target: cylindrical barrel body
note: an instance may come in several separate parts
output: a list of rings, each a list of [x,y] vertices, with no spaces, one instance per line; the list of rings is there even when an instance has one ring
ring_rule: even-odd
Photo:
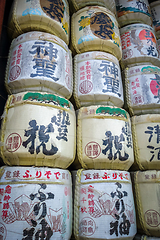
[[[76,178],[75,194],[74,199],[74,234],[76,239],[95,239],[99,240],[118,239],[125,239],[132,240],[136,232],[136,223],[135,210],[132,190],[132,186],[129,172],[124,171],[104,170],[78,170]]]
[[[5,164],[14,165],[44,166],[66,168],[71,164],[75,157],[76,133],[75,112],[72,105],[68,100],[57,95],[37,92],[24,92],[18,94],[12,95],[8,98],[3,115],[3,121],[1,135],[1,155]]]
[[[126,67],[131,64],[137,64],[144,62],[150,62],[155,65],[159,67],[159,58],[157,46],[157,41],[154,30],[150,25],[144,24],[136,23],[138,24],[132,24],[125,26],[120,29],[122,48],[122,55],[121,64],[122,68]]]
[[[105,52],[95,51],[91,51],[93,52],[88,52],[80,54],[77,54],[74,58],[74,97],[77,107],[79,108],[82,106],[96,105],[101,104],[114,105],[118,107],[122,107],[124,103],[123,94],[123,89],[121,76],[121,72],[118,59],[112,55]]]
[[[124,70],[125,92],[126,101],[127,107],[128,108],[131,115],[136,115],[154,113],[160,113],[160,68],[154,65],[145,63],[141,63],[141,64],[134,66],[129,66]]]
[[[0,169],[0,198],[1,202],[0,207],[0,219],[1,239],[9,240],[14,239],[18,240],[27,239],[43,239],[58,240],[62,239],[69,240],[72,232],[72,188],[71,175],[69,171],[55,168],[50,168],[42,167],[38,168],[34,167],[9,167],[5,166]]]
[[[156,0],[158,1],[154,1],[150,3],[151,13],[152,18],[153,20],[153,24],[155,28],[157,39],[160,39],[160,0]]]
[[[160,125],[160,114],[144,114],[146,115],[135,116],[131,118],[132,124],[132,130],[133,142],[135,157],[135,161],[138,166],[140,170],[159,170],[160,168],[160,149],[159,145],[160,139],[159,141]]]
[[[106,8],[98,6],[90,6],[79,10],[72,15],[71,24],[71,39],[73,47],[77,53],[81,53],[91,51],[104,51],[112,54],[116,56],[120,60],[122,56],[122,51],[121,47],[120,34],[119,30],[118,23],[114,14]]]
[[[54,93],[61,95],[67,99],[71,98],[73,85],[72,72],[72,59],[71,52],[65,42],[59,38],[53,35],[46,33],[33,31],[33,32],[24,33],[12,41],[10,48],[7,66],[6,70],[6,74],[5,81],[6,87],[9,93],[16,93],[26,91],[38,91]]]
[[[152,25],[152,21],[151,14],[150,6],[148,2],[148,0],[144,0],[138,1],[134,0],[130,1],[126,0],[116,0],[117,19],[120,26],[120,27],[134,23],[143,23],[148,25]]]
[[[128,113],[124,109],[110,106],[99,105],[97,106],[83,107],[78,110],[77,117],[77,152],[78,158],[83,168],[90,169],[109,169],[128,170],[134,161],[133,150],[132,136],[130,118]]]
[[[160,236],[160,211],[159,207],[160,191],[160,171],[152,170],[150,171],[136,171],[132,173],[131,172],[131,177],[133,185],[133,193],[135,202],[135,206],[137,219],[137,226],[138,232],[142,234],[146,234],[147,236],[158,237]]]
[[[8,27],[9,35],[10,35],[12,39],[23,33],[31,31],[40,31],[50,33],[59,37],[60,38],[68,44],[69,44],[70,26],[69,5],[67,0],[54,1],[46,0],[34,0],[30,1],[22,0],[14,0],[10,12],[10,16],[8,22]]]

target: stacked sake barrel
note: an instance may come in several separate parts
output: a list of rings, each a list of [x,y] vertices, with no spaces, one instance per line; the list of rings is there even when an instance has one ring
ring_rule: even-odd
[[[117,13],[120,27],[122,46],[122,55],[121,66],[123,70],[123,76],[125,88],[125,109],[127,109],[131,116],[133,142],[134,150],[134,157],[135,161],[130,170],[132,182],[136,209],[137,223],[137,230],[143,239],[155,239],[160,236],[159,219],[159,172],[160,168],[159,155],[159,138],[158,136],[160,124],[159,86],[160,72],[160,60],[158,50],[158,43],[157,32],[152,23],[152,17],[150,11],[151,7],[147,1],[132,1],[127,3],[127,1],[118,1],[118,9]]]
[[[71,8],[73,12],[71,20],[71,40],[70,47],[74,55],[74,82],[73,95],[77,110],[76,112],[77,120],[77,154],[73,166],[77,169],[76,176],[74,170],[73,177],[75,186],[74,199],[74,235],[76,239],[133,239],[136,233],[136,223],[131,181],[128,170],[134,161],[130,118],[128,113],[122,108],[124,103],[123,94],[123,89],[119,62],[122,57],[122,53],[120,36],[118,24],[116,17],[115,2],[111,1],[70,1]]]
[[[14,0],[11,12],[8,26],[10,35],[13,39],[10,48],[6,72],[5,84],[9,94],[2,117],[3,119],[1,131],[1,156],[5,165],[0,170],[0,194],[1,198],[0,213],[1,238],[8,240],[15,239],[19,240],[24,239],[51,239],[58,240],[62,239],[69,240],[72,232],[72,189],[71,174],[67,169],[74,160],[76,147],[76,130],[75,111],[72,103],[68,100],[72,94],[73,81],[72,78],[72,57],[71,52],[68,47],[69,41],[69,6],[67,1],[52,2],[50,1],[36,1]]]

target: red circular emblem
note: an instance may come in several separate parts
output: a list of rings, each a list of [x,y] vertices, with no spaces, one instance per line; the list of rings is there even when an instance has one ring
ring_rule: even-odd
[[[19,76],[21,72],[21,68],[17,65],[16,65],[13,67],[12,68],[10,71],[9,80],[12,81],[16,80]]]
[[[86,80],[82,82],[79,87],[79,91],[83,94],[87,94],[88,93],[93,89],[93,85],[91,81]]]
[[[20,135],[16,133],[13,133],[11,134],[7,137],[5,145],[7,150],[7,151],[12,152],[13,152],[17,151],[20,146],[21,146],[22,140]]]
[[[89,142],[85,147],[85,153],[87,157],[88,155],[88,157],[93,159],[98,157],[99,156],[101,152],[101,148],[99,144],[96,142]]]
[[[90,217],[86,217],[82,219],[80,223],[80,235],[90,236],[93,235],[96,229],[96,225],[95,221],[91,218]]]
[[[160,214],[156,211],[152,209],[151,209],[147,211],[146,210],[144,217],[145,215],[145,220],[148,225],[152,227],[157,227],[160,223]]]

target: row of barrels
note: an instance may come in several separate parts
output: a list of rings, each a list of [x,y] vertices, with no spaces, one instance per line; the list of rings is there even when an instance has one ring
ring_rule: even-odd
[[[5,85],[9,95],[2,118],[1,137],[1,155],[5,165],[1,169],[1,186],[0,190],[1,198],[1,235],[5,240],[14,239],[62,239],[67,240],[71,238],[73,220],[74,226],[74,238],[79,239],[133,239],[138,229],[143,234],[159,237],[157,205],[150,207],[149,203],[145,204],[146,199],[157,200],[157,189],[159,162],[159,154],[155,157],[159,141],[159,86],[160,60],[158,50],[158,29],[153,30],[153,24],[159,24],[157,19],[152,20],[150,7],[147,1],[84,1],[23,1],[15,0],[13,4],[8,25],[9,33],[13,40],[10,49],[6,71]],[[134,170],[155,170],[147,172],[130,172],[130,167]],[[136,204],[137,217],[141,220],[136,223],[134,200]],[[72,181],[70,172],[66,169],[71,166],[77,171],[72,171]],[[71,21],[71,35],[70,32],[70,15],[68,11],[72,12]],[[148,183],[152,183],[151,190],[147,191]],[[72,199],[74,203],[74,212],[72,208]],[[153,14],[158,9],[156,4]]]

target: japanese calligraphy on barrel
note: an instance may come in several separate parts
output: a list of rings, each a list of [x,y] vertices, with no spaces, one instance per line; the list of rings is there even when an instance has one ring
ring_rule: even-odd
[[[145,238],[146,240],[150,240],[152,239],[159,240],[155,237],[159,237],[160,227],[160,213],[159,206],[160,184],[160,171],[153,170],[147,171],[136,171],[131,173],[131,177],[133,186],[133,192],[135,205],[137,220],[137,224],[138,232],[142,234],[146,234],[148,236],[153,236],[156,238]]]
[[[8,99],[4,110],[1,137],[1,155],[5,164],[10,165],[41,166],[53,167],[66,168],[73,162],[75,154],[76,136],[75,112],[73,106],[68,100],[57,95],[47,93],[33,92],[22,92],[22,93],[11,95]]]
[[[151,26],[144,24],[136,23],[138,24],[131,24],[121,28],[120,30],[122,47],[122,55],[121,64],[122,68],[124,68],[131,64],[136,64],[145,62],[149,62],[159,67],[160,62],[158,57],[157,41],[154,30]]]
[[[46,33],[34,31],[32,32],[24,33],[12,41],[10,48],[7,66],[6,71],[5,84],[7,89],[9,93],[16,93],[26,91],[38,91],[54,93],[61,95],[67,99],[71,98],[73,85],[72,72],[72,59],[71,52],[65,42],[59,38],[53,35]]]
[[[120,26],[120,27],[134,23],[143,23],[148,25],[152,25],[152,21],[151,14],[150,6],[148,2],[148,0],[143,0],[139,1],[133,0],[130,1],[126,0],[116,0],[117,19]]]
[[[123,89],[121,76],[121,72],[118,59],[109,53],[96,51],[89,52],[78,54],[74,57],[74,89],[73,93],[76,104],[78,108],[82,106],[102,104],[114,105],[118,107],[122,107],[124,103],[123,94]]]
[[[132,190],[132,186],[129,172],[125,171],[105,170],[78,170],[76,180],[74,203],[74,234],[76,239],[97,239],[101,240],[114,239],[125,239],[132,240],[136,232],[136,224],[135,209]]]
[[[110,53],[117,57],[119,61],[122,56],[122,51],[121,47],[120,34],[119,30],[118,23],[114,14],[106,8],[98,6],[89,6],[79,10],[72,15],[71,22],[71,44],[77,53],[81,53],[91,51],[102,51]]]
[[[127,67],[124,72],[125,86],[126,100],[127,106],[131,115],[136,115],[152,113],[160,113],[160,68],[150,64],[142,63],[144,64],[140,64],[137,66]]]
[[[1,202],[0,207],[0,226],[2,239],[9,240],[14,239],[18,240],[27,239],[42,239],[59,240],[63,238],[69,240],[71,236],[72,220],[72,185],[70,171],[56,168],[39,167],[41,168],[33,167],[9,167],[5,166],[0,168],[0,198]]]
[[[67,0],[52,1],[48,0],[34,0],[30,1],[20,0],[14,0],[10,12],[10,16],[8,22],[8,31],[11,38],[15,38],[23,33],[31,31],[40,31],[49,33],[57,36],[66,42],[67,46],[69,44],[70,26],[69,4]]]
[[[157,40],[158,39],[160,39],[160,0],[156,1],[154,1],[150,3],[151,12],[152,20],[153,18],[153,23],[156,33]]]
[[[138,166],[140,170],[150,170],[155,169],[159,170],[160,168],[160,138],[159,139],[160,133],[160,114],[144,114],[146,115],[135,116],[131,118],[132,126],[133,143],[134,147],[135,158],[135,162]]]
[[[77,153],[79,161],[84,169],[107,169],[128,170],[133,163],[134,162],[132,136],[130,118],[128,113],[123,109],[111,106],[101,105],[93,106],[88,107],[83,107],[78,110],[77,117],[78,121],[77,130]]]
[[[78,11],[78,10],[83,8],[87,6],[91,6],[96,5],[104,7],[108,9],[115,14],[116,14],[116,7],[115,0],[107,0],[109,1],[101,0],[97,1],[97,0],[88,1],[84,0],[71,0],[67,1],[70,3],[72,9],[74,9],[74,12]]]

